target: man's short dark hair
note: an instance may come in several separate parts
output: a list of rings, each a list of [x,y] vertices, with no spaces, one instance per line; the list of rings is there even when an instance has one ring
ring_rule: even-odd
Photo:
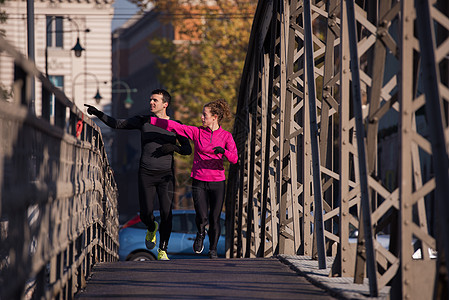
[[[162,89],[156,89],[152,91],[152,94],[159,94],[163,95],[163,102],[168,103],[169,106],[171,101],[171,96],[166,90]]]

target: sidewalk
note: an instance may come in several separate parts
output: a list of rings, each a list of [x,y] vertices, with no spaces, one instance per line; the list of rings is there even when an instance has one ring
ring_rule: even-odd
[[[363,284],[355,284],[352,277],[329,277],[331,267],[333,263],[333,257],[326,257],[326,264],[327,268],[320,270],[318,267],[318,261],[310,259],[311,257],[292,255],[278,255],[277,258],[282,262],[288,265],[299,274],[303,276],[312,283],[317,286],[326,290],[332,295],[341,299],[373,299],[386,300],[390,299],[389,295],[390,291],[390,287],[384,287],[379,293],[379,297],[369,297],[369,286],[368,281],[366,278]]]

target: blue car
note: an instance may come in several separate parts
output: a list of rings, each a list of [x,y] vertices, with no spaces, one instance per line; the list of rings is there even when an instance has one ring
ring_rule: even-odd
[[[209,246],[209,241],[207,235],[204,241],[204,248],[203,253],[199,254],[194,253],[193,248],[193,243],[196,237],[197,230],[195,222],[195,210],[173,210],[173,214],[172,231],[168,245],[168,255],[170,259],[175,258],[202,258],[207,257]],[[156,247],[151,250],[147,249],[145,245],[146,227],[141,221],[139,215],[136,216],[124,224],[119,231],[119,240],[120,244],[119,251],[119,259],[122,261],[145,261],[157,259],[157,251],[160,239],[158,231]],[[217,251],[219,257],[225,257],[225,217],[222,212],[221,219],[221,235],[218,242]],[[157,222],[160,223],[160,216],[159,211],[154,211],[154,215]]]

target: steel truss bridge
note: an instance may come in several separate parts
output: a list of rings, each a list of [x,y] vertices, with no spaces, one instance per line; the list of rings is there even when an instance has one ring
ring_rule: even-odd
[[[326,268],[326,257],[335,257],[330,276],[352,277],[356,284],[368,279],[371,296],[377,296],[382,287],[391,286],[391,298],[415,299],[448,298],[449,210],[448,152],[449,148],[448,110],[449,88],[449,3],[445,1],[336,1],[260,0],[257,8],[242,78],[233,135],[239,148],[240,162],[229,169],[226,202],[227,232],[227,258],[268,257],[279,254],[303,255],[317,260],[320,268]],[[12,56],[14,78],[12,100],[2,102],[0,109],[0,127],[2,134],[0,169],[0,299],[36,298],[51,299],[70,299],[84,286],[94,263],[118,260],[118,231],[117,190],[98,127],[89,119],[31,63],[0,37],[0,55]],[[33,79],[40,83],[43,101],[39,107],[31,109]],[[388,245],[379,241],[381,236],[388,238]]]
[[[382,287],[390,284],[392,299],[431,299],[435,288],[435,298],[447,298],[449,241],[449,188],[448,169],[449,134],[448,121],[449,81],[449,3],[445,1],[395,1],[389,0],[367,1],[325,1],[259,1],[253,24],[249,47],[241,82],[234,133],[240,156],[239,164],[230,168],[226,206],[228,225],[228,257],[267,257],[277,254],[297,254],[317,258],[320,268],[326,268],[325,256],[335,256],[331,276],[353,277],[357,284],[368,278],[371,296],[376,296]],[[389,237],[389,245],[381,246],[379,234]],[[357,242],[350,243],[350,232],[358,232]]]

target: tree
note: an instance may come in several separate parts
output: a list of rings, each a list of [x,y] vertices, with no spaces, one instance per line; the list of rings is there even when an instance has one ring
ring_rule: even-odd
[[[220,98],[226,99],[230,105],[232,110],[235,111],[239,86],[248,44],[253,19],[257,1],[251,0],[227,0],[217,1],[211,5],[211,1],[204,0],[192,1],[156,1],[134,0],[139,6],[146,7],[150,4],[154,5],[154,9],[161,13],[161,19],[172,24],[175,31],[176,44],[171,40],[163,38],[155,39],[149,42],[150,51],[159,58],[157,64],[160,74],[159,78],[166,88],[171,91],[175,99],[174,104],[176,111],[181,113],[180,118],[190,124],[200,124],[200,116],[203,105],[213,100]],[[225,124],[225,128],[230,129],[233,124]]]
[[[149,42],[149,50],[158,57],[157,64],[160,82],[169,90],[173,97],[173,105],[177,114],[176,118],[190,125],[201,125],[200,118],[204,104],[219,98],[227,99],[233,113],[236,109],[238,92],[249,40],[254,13],[258,2],[254,0],[225,0],[217,1],[212,5],[210,0],[185,1],[169,0],[165,1],[143,0],[131,0],[144,10],[153,5],[155,10],[159,12],[161,20],[169,23],[174,27],[175,41],[163,38],[154,39]],[[176,190],[182,195],[187,195],[190,178],[189,166],[192,164],[193,156],[176,156]],[[223,124],[226,130],[232,131],[233,121]],[[179,198],[176,199],[175,207],[179,207]]]

